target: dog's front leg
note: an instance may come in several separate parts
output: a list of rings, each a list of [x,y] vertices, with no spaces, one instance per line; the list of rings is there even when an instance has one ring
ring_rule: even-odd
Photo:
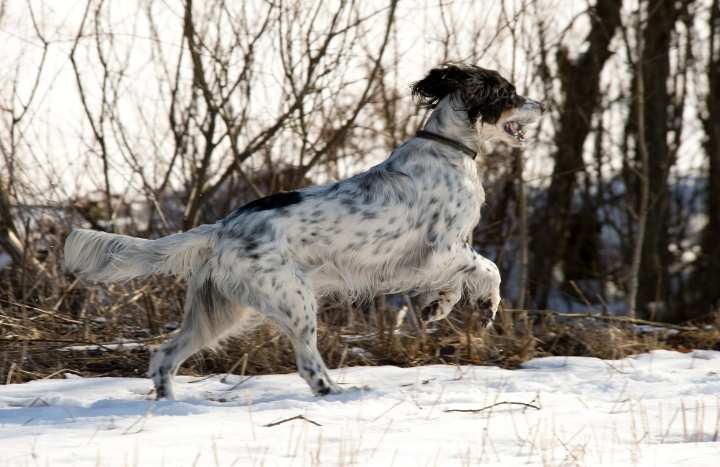
[[[446,318],[460,299],[462,292],[462,288],[460,284],[455,285],[457,286],[445,288],[437,291],[426,292],[419,297],[419,305],[421,319],[427,323],[440,320]]]
[[[481,318],[486,326],[489,326],[496,314],[501,300],[500,291],[501,278],[497,266],[490,260],[482,256],[472,249],[469,245],[465,244],[462,250],[463,252],[461,256],[465,259],[466,265],[463,271],[464,279],[464,286],[470,301],[481,312]]]

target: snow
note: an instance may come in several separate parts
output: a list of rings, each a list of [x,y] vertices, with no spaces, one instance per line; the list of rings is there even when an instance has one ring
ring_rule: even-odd
[[[669,352],[657,351],[613,362],[583,357],[550,357],[531,360],[518,370],[506,370],[491,366],[358,367],[333,370],[333,376],[348,387],[369,385],[369,389],[356,389],[342,395],[314,398],[298,375],[179,377],[178,401],[149,401],[150,380],[133,378],[66,378],[0,386],[0,466],[62,465],[133,466],[139,465],[198,466],[428,465],[432,466],[499,465],[564,465],[717,466],[720,458],[720,351]],[[500,402],[518,402],[539,407],[504,404],[476,413],[446,412],[450,409],[478,409]],[[265,425],[299,415],[306,417],[269,427]]]

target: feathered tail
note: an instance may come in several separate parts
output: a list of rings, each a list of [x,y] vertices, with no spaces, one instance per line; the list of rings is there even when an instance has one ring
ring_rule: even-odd
[[[84,229],[76,229],[72,231],[65,242],[64,253],[66,269],[85,279],[98,282],[117,282],[153,274],[186,275],[192,271],[193,267],[207,258],[216,226],[209,223],[188,231],[153,240]]]

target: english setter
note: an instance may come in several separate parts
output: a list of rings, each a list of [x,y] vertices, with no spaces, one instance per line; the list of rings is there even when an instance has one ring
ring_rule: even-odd
[[[543,104],[516,94],[515,87],[495,71],[467,65],[446,64],[431,70],[426,77],[412,85],[412,94],[424,108],[434,109],[422,130],[392,152],[386,161],[346,180],[268,196],[243,205],[219,222],[162,238],[149,240],[82,229],[73,230],[65,243],[65,267],[85,279],[101,282],[122,281],[157,273],[184,276],[188,279],[185,313],[180,331],[153,355],[149,369],[158,398],[174,398],[173,377],[181,363],[197,351],[241,331],[253,315],[268,318],[289,336],[295,351],[298,371],[316,395],[339,393],[342,389],[331,379],[316,346],[317,297],[330,294],[344,294],[351,297],[369,297],[381,293],[406,292],[417,295],[424,317],[430,321],[445,318],[463,294],[481,309],[488,323],[494,316],[500,301],[500,274],[494,263],[478,254],[466,242],[478,222],[485,195],[474,159],[481,143],[493,139],[520,146],[525,138],[523,127],[538,120],[543,111]]]

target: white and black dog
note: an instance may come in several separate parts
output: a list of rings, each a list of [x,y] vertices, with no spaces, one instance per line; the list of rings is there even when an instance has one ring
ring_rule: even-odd
[[[101,282],[122,281],[157,273],[185,276],[188,280],[184,319],[180,331],[154,354],[149,369],[158,398],[174,398],[172,378],[183,361],[199,350],[241,331],[252,316],[262,315],[278,325],[292,341],[300,374],[318,396],[342,391],[331,379],[316,346],[317,297],[339,293],[356,298],[395,292],[416,293],[426,320],[444,319],[463,295],[480,309],[488,322],[494,317],[500,301],[500,275],[494,263],[475,252],[466,241],[478,222],[485,197],[474,158],[482,142],[495,139],[520,146],[524,139],[523,127],[538,120],[544,109],[540,103],[517,95],[514,86],[494,71],[474,66],[447,64],[431,70],[425,78],[413,84],[412,93],[424,107],[434,109],[422,131],[394,150],[386,161],[347,180],[269,196],[242,206],[219,222],[155,240],[150,240],[81,229],[72,231],[65,244],[65,267],[85,279]]]

